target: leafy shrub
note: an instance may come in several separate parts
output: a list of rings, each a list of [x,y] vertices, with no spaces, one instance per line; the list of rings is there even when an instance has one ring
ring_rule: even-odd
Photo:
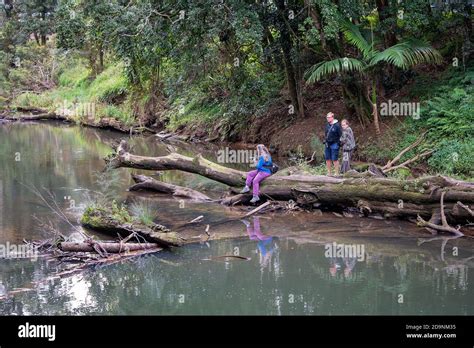
[[[464,177],[470,178],[474,177],[474,141],[472,138],[463,141],[457,140],[444,140],[437,144],[436,149],[432,156],[429,158],[428,163],[434,171],[450,175],[460,175]]]
[[[39,108],[49,108],[54,102],[47,95],[30,92],[26,92],[19,95],[14,99],[13,103],[13,107],[20,106],[24,107]]]
[[[322,142],[317,136],[313,135],[311,138],[310,143],[311,149],[315,154],[315,163],[319,163],[324,161],[324,156],[325,146]]]
[[[448,138],[451,139],[463,139],[470,137],[474,134],[474,113],[471,111],[474,110],[474,99],[472,96],[473,88],[467,89],[455,88],[450,92],[446,92],[428,101],[425,109],[422,113],[423,122],[429,131],[432,139]]]
[[[59,85],[65,87],[70,87],[75,88],[87,84],[90,73],[90,69],[88,69],[85,65],[78,63],[73,66],[70,66],[65,69],[63,73],[60,74],[59,79]]]
[[[127,80],[125,75],[123,72],[123,64],[116,64],[107,68],[100,74],[96,78],[91,84],[89,90],[89,94],[90,98],[98,100],[98,101],[111,103],[115,101],[118,97],[124,96],[127,92]]]

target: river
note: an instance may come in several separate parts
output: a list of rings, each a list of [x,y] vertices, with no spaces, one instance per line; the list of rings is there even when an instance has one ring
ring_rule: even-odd
[[[473,240],[468,238],[434,238],[409,222],[338,216],[331,213],[287,212],[253,217],[244,222],[239,220],[213,226],[213,222],[235,216],[235,210],[212,203],[193,203],[156,194],[130,193],[125,190],[132,184],[130,169],[123,168],[105,173],[103,157],[112,152],[111,146],[125,136],[116,132],[73,126],[62,123],[9,123],[0,125],[0,245],[19,245],[24,240],[47,238],[51,235],[49,225],[67,235],[73,234],[78,226],[77,219],[83,209],[97,195],[156,211],[156,221],[172,226],[202,215],[211,227],[211,233],[228,234],[237,238],[198,243],[141,257],[107,266],[91,268],[84,272],[59,279],[46,279],[64,265],[43,258],[21,259],[11,256],[0,259],[0,315],[165,314],[244,314],[281,315],[289,314],[320,315],[382,314],[390,315],[474,314],[474,279]],[[162,180],[195,188],[217,198],[225,187],[192,174],[171,171],[162,173],[151,173]],[[153,136],[131,138],[135,153],[147,155],[166,155],[167,147]],[[216,159],[216,146],[178,143],[173,145],[178,152],[189,155],[198,151],[210,159]],[[67,219],[59,217],[47,204],[57,205]],[[248,259],[218,258],[223,255],[240,255]],[[107,238],[95,232],[96,238]]]

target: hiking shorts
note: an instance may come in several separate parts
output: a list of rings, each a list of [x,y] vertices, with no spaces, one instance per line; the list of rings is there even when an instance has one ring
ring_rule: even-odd
[[[330,160],[334,161],[338,160],[339,148],[339,144],[337,143],[332,143],[334,144],[329,144],[325,146],[325,160]]]

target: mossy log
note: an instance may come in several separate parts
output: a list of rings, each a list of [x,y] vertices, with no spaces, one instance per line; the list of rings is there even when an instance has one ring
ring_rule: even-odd
[[[119,235],[123,237],[128,237],[131,233],[135,233],[140,237],[149,242],[158,244],[161,246],[181,246],[184,240],[175,232],[173,232],[164,226],[158,224],[148,225],[138,222],[120,218],[107,209],[88,207],[85,211],[81,219],[81,224],[85,227],[89,228],[114,236]]]
[[[136,184],[132,185],[129,189],[130,191],[145,190],[152,190],[158,192],[172,195],[178,197],[182,197],[198,201],[212,201],[212,199],[206,195],[202,193],[192,189],[171,184],[166,183],[144,175],[137,175],[133,174],[132,177]]]
[[[435,209],[439,207],[441,192],[445,192],[444,200],[446,215],[450,221],[466,220],[470,215],[466,210],[455,207],[458,200],[471,208],[474,203],[474,183],[457,180],[443,176],[432,176],[409,180],[402,180],[369,176],[361,177],[348,177],[340,178],[317,175],[294,175],[284,176],[276,174],[266,179],[262,182],[261,197],[279,200],[294,200],[301,204],[318,204],[324,206],[358,207],[362,211],[377,212],[383,215],[406,218],[419,216],[430,217]],[[139,156],[130,153],[126,142],[122,141],[118,147],[115,155],[106,160],[110,168],[124,167],[151,170],[179,170],[200,175],[233,187],[242,187],[245,182],[246,173],[241,171],[225,167],[205,159],[201,156],[189,157],[174,153],[166,156],[158,157]],[[250,194],[242,195],[238,194],[222,200],[223,204],[247,203],[251,198]]]
[[[136,127],[127,125],[117,119],[105,117],[99,119],[84,117],[77,117],[71,114],[64,114],[51,112],[45,109],[18,107],[16,112],[9,112],[6,114],[1,116],[1,119],[12,121],[33,121],[54,120],[58,120],[80,124],[80,125],[90,127],[116,130],[125,133],[142,133],[148,129],[145,127]]]

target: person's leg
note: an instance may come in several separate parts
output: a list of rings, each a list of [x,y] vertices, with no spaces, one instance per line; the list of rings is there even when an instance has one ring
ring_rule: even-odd
[[[341,174],[342,174],[346,173],[349,169],[348,168],[348,158],[349,152],[347,151],[343,151],[342,163],[341,168]]]
[[[325,149],[324,156],[326,161],[327,175],[330,176],[331,176],[331,150],[329,146],[327,145],[326,144]]]
[[[339,162],[340,161],[337,160],[333,161],[334,165],[334,175],[337,176],[339,175]]]
[[[264,180],[266,178],[272,174],[260,171],[255,177],[253,181],[253,195],[254,197],[259,195],[259,188],[260,182]]]
[[[334,175],[337,176],[339,175],[339,163],[338,159],[339,153],[339,146],[336,144],[335,144],[330,147],[331,151],[331,158],[333,162],[334,166]]]
[[[258,240],[258,236],[255,234],[254,230],[250,225],[250,224],[246,227],[247,231],[248,235],[249,235],[249,239],[252,240]]]
[[[326,160],[327,176],[331,176],[331,162],[330,160]]]
[[[252,182],[257,174],[258,174],[258,170],[252,170],[247,174],[245,187],[242,189],[241,193],[246,193],[250,191],[249,187],[252,185]]]
[[[353,150],[352,150],[348,152],[347,165],[347,171],[351,170],[350,164],[351,160],[351,155],[352,157]]]

